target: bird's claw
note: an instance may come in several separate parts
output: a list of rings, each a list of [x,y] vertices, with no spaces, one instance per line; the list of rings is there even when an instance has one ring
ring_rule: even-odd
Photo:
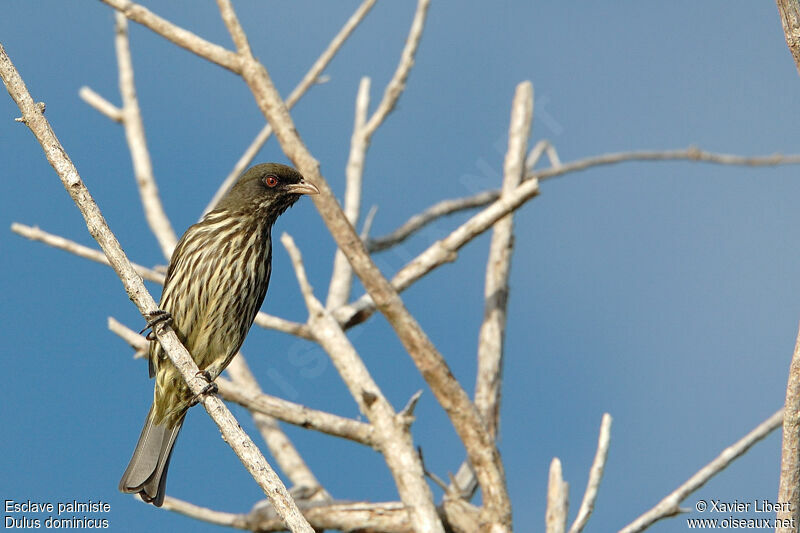
[[[151,341],[155,339],[155,327],[159,324],[172,325],[173,319],[171,313],[160,309],[148,313],[148,320],[145,327],[138,333],[142,334],[149,329],[152,330],[146,335],[146,339]]]
[[[194,395],[190,400],[189,407],[193,407],[195,405],[200,402],[201,397],[210,394],[216,394],[218,391],[218,387],[216,383],[211,380],[210,374],[207,371],[201,370],[197,372],[196,377],[201,377],[208,382],[199,393]]]

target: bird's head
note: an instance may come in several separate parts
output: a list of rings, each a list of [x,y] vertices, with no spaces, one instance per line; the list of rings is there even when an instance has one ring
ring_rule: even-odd
[[[214,211],[223,209],[230,212],[245,213],[253,216],[267,218],[272,222],[282,213],[291,206],[303,195],[319,194],[319,190],[313,185],[304,181],[303,176],[295,169],[285,165],[274,163],[265,163],[251,167],[241,175],[227,194],[221,199]]]

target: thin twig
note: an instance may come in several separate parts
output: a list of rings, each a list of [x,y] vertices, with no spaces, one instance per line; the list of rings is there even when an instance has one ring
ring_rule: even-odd
[[[22,79],[0,44],[0,74],[9,93],[20,109],[25,123],[36,137],[67,191],[85,218],[88,230],[102,248],[124,285],[129,297],[137,306],[144,317],[157,309],[156,303],[148,292],[141,278],[129,262],[116,238],[110,230],[99,209],[43,114],[30,95]],[[220,429],[224,438],[234,450],[245,466],[271,500],[280,517],[293,532],[313,533],[313,529],[308,525],[278,477],[221,400],[212,395],[203,395],[206,381],[199,376],[199,369],[172,329],[162,324],[155,332],[160,343],[187,383],[192,393],[202,396],[202,403]]]
[[[519,208],[539,193],[539,181],[599,166],[635,161],[694,161],[736,166],[773,166],[787,164],[800,164],[800,155],[774,155],[753,157],[707,152],[693,147],[684,150],[664,151],[641,151],[603,154],[544,169],[532,171],[507,199],[497,199],[456,229],[448,236],[436,242],[404,267],[393,277],[391,284],[394,289],[401,292],[430,271],[445,263],[454,261],[460,248],[490,228],[498,219]],[[334,311],[336,318],[348,328],[363,322],[377,309],[366,294],[357,300]]]
[[[554,146],[547,139],[543,139],[538,142],[530,152],[526,159],[526,169],[528,173],[532,172],[540,159],[542,154],[546,153],[552,167],[557,167],[561,165],[560,159]]]
[[[290,110],[310,88],[319,82],[320,76],[347,39],[366,16],[375,4],[376,0],[364,0],[343,26],[327,47],[325,51],[321,54],[302,79],[289,95],[286,100],[286,105]],[[272,128],[268,122],[257,135],[242,155],[226,178],[222,183],[203,212],[203,214],[209,212],[229,189],[242,172],[248,167],[272,133]]]
[[[168,496],[165,496],[162,508],[166,510],[172,511],[194,519],[217,525],[239,529],[248,529],[250,515],[244,514],[223,512],[196,505],[180,499]]]
[[[254,324],[264,328],[276,330],[310,340],[314,337],[309,330],[308,325],[288,320],[259,311],[255,319]]]
[[[76,242],[44,231],[36,226],[29,226],[14,222],[11,226],[12,231],[30,240],[37,241],[73,254],[105,265],[110,267],[110,263],[104,252],[87,247]],[[147,280],[163,284],[165,276],[159,272],[132,262],[133,269],[143,278]]]
[[[107,100],[87,86],[82,86],[79,91],[79,95],[86,103],[105,116],[114,122],[121,123],[123,119],[123,115],[122,110]]]
[[[500,190],[493,190],[480,193],[476,195],[460,198],[443,200],[433,205],[422,212],[409,218],[405,223],[387,235],[368,239],[365,246],[371,253],[383,251],[402,242],[427,225],[442,217],[462,211],[484,206],[496,200],[500,194]]]
[[[344,212],[351,225],[356,226],[360,213],[364,164],[366,153],[369,143],[369,137],[363,134],[366,121],[369,102],[370,77],[362,77],[356,99],[354,123],[351,139],[351,146],[345,173],[346,181],[344,204]],[[352,270],[345,255],[338,248],[335,254],[333,268],[326,303],[326,309],[333,309],[344,304],[349,300],[352,284]]]
[[[610,434],[612,418],[608,413],[605,413],[602,418],[596,454],[593,463],[591,467],[586,489],[577,515],[568,533],[581,533],[593,511],[597,496],[600,483],[601,482],[607,458],[610,441]]]
[[[417,8],[406,41],[399,63],[392,78],[386,88],[382,99],[378,106],[363,128],[363,134],[368,140],[395,107],[398,100],[405,89],[406,82],[411,71],[423,32],[430,0],[418,0]]]
[[[781,426],[783,419],[783,409],[781,409],[760,424],[741,439],[724,450],[713,460],[692,476],[675,490],[663,499],[654,507],[620,530],[620,533],[633,533],[643,531],[657,521],[680,513],[679,503],[701,487],[709,480],[746,452],[756,443]]]
[[[118,64],[120,93],[122,98],[122,121],[131,157],[135,177],[146,219],[161,248],[165,258],[169,259],[177,242],[177,237],[163,207],[153,173],[152,164],[147,146],[143,123],[136,93],[127,27],[127,19],[118,11],[115,15],[115,43]]]
[[[551,463],[549,473],[547,496],[547,503],[545,519],[547,533],[564,533],[566,529],[566,525],[568,510],[568,484],[563,480],[561,463],[558,458],[554,458]]]
[[[338,323],[316,298],[307,279],[300,252],[289,235],[285,233],[280,237],[291,258],[299,285],[309,311],[309,322],[320,345],[326,350],[363,414],[370,420],[378,446],[392,474],[400,496],[408,511],[410,521],[415,531],[445,533],[435,507],[431,491],[425,480],[423,467],[415,451],[409,428],[397,414],[372,378],[368,370]]]

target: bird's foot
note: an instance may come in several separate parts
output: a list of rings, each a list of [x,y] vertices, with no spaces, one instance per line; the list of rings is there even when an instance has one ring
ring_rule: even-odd
[[[138,333],[142,334],[149,329],[152,330],[146,335],[146,339],[151,341],[155,339],[154,328],[159,324],[163,324],[171,326],[173,322],[173,318],[170,312],[158,309],[149,313],[148,314],[148,320],[145,327]]]
[[[190,400],[189,407],[193,407],[195,405],[200,402],[201,397],[210,394],[216,394],[218,391],[218,387],[216,383],[212,381],[211,376],[207,371],[201,370],[197,372],[196,377],[201,377],[208,382],[199,393],[194,395]]]

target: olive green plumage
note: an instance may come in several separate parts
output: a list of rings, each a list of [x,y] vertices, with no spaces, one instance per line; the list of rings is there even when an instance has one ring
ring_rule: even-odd
[[[159,307],[173,317],[171,327],[192,356],[197,366],[213,380],[226,368],[241,346],[265,297],[271,273],[271,228],[278,217],[304,194],[315,194],[319,191],[312,185],[307,184],[296,170],[285,165],[267,163],[254,166],[241,175],[231,189],[203,219],[189,228],[180,239],[172,255]],[[163,503],[167,470],[174,444],[193,396],[182,377],[163,351],[157,340],[150,343],[149,358],[150,377],[155,377],[154,400],[130,463],[119,484],[120,491],[140,494],[143,500],[159,506]]]

